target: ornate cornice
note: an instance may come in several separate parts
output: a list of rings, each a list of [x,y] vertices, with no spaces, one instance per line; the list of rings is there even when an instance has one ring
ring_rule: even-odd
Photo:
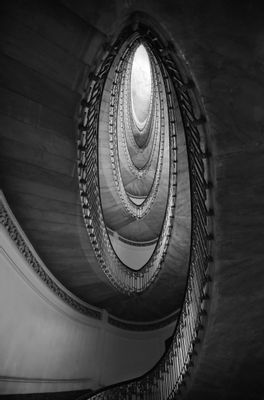
[[[21,230],[11,213],[4,198],[3,193],[1,191],[0,204],[0,222],[7,232],[9,236],[15,244],[17,248],[23,256],[29,265],[32,269],[51,291],[57,296],[64,302],[75,310],[83,314],[96,319],[101,319],[101,312],[90,307],[82,302],[78,300],[60,286],[58,284],[51,275],[41,264],[38,260],[36,256],[28,244],[24,234],[22,234]]]
[[[46,286],[64,302],[75,310],[87,316],[94,318],[101,321],[103,313],[106,315],[106,321],[111,325],[126,330],[143,332],[162,328],[177,320],[178,311],[162,319],[151,321],[147,323],[133,322],[118,318],[113,315],[108,314],[105,310],[96,310],[91,308],[89,304],[85,304],[74,297],[60,285],[55,280],[51,274],[42,264],[38,257],[15,218],[7,203],[2,191],[0,189],[0,222],[10,238],[13,242],[32,270],[33,270]]]

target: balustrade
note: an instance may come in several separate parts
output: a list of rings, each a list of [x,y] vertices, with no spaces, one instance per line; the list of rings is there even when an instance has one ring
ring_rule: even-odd
[[[122,77],[118,83],[119,76],[113,81],[117,84],[111,87],[117,97],[120,95],[120,104],[117,100],[114,104],[113,111],[110,117],[110,124],[113,128],[110,133],[110,140],[113,144],[111,158],[113,168],[114,178],[119,195],[126,210],[131,216],[137,219],[142,219],[149,213],[157,196],[162,170],[164,155],[165,132],[164,113],[164,103],[159,100],[165,94],[161,92],[156,103],[155,109],[158,111],[153,115],[154,123],[154,134],[150,133],[153,138],[152,150],[151,155],[145,167],[141,169],[136,168],[136,167],[131,159],[127,145],[127,133],[131,130],[130,128],[124,129],[126,124],[124,122],[125,116],[128,112],[123,112],[126,108],[124,104],[130,100],[123,97],[124,85],[127,80],[126,72],[124,72],[125,81],[122,86]],[[131,200],[126,191],[123,183],[120,164],[118,141],[118,118],[121,113],[121,135],[126,157],[130,171],[139,179],[142,179],[147,173],[152,164],[157,138],[159,136],[158,140],[159,144],[158,153],[158,159],[153,182],[151,189],[145,200],[141,205],[137,205]]]
[[[110,241],[104,221],[101,206],[98,177],[97,148],[97,135],[99,119],[99,112],[104,80],[107,75],[106,71],[110,69],[116,55],[110,52],[108,56],[102,63],[95,73],[86,97],[82,102],[81,115],[81,122],[79,126],[78,151],[78,169],[81,199],[85,224],[98,261],[102,269],[116,288],[130,295],[142,292],[154,281],[162,266],[170,240],[175,208],[177,183],[176,176],[176,145],[175,116],[170,112],[169,123],[170,157],[171,161],[169,183],[169,192],[163,226],[154,251],[148,263],[139,271],[132,271],[118,259],[111,245]],[[143,213],[149,208],[149,204],[153,199],[156,194],[157,187],[154,187],[152,194],[144,206],[137,209],[137,217],[141,218]],[[116,96],[111,92],[110,101],[110,119],[113,114],[112,109],[118,105]],[[114,132],[114,119],[110,124],[109,128],[110,132]],[[110,140],[110,150],[114,151],[114,140]],[[166,93],[167,98],[173,95],[169,89]],[[121,61],[126,60],[126,54],[123,54]],[[117,176],[115,181],[120,182],[120,176]],[[128,52],[132,45],[126,47]],[[114,166],[113,168],[114,172],[118,168]],[[120,71],[120,64],[116,70]],[[162,162],[162,157],[160,157],[160,165]],[[117,89],[117,84],[113,86]],[[169,103],[173,102],[170,98]],[[81,195],[85,193],[85,197]]]
[[[175,161],[176,148],[175,116],[173,110],[174,98],[173,91],[178,102],[185,133],[189,167],[192,211],[192,225],[189,270],[184,301],[171,343],[168,350],[157,364],[146,374],[139,378],[112,386],[96,393],[89,398],[95,400],[125,399],[130,400],[154,399],[159,400],[171,400],[176,398],[185,384],[185,377],[192,365],[196,346],[200,339],[200,332],[205,324],[209,284],[210,282],[209,267],[213,259],[211,254],[213,236],[211,232],[213,213],[210,208],[211,204],[210,190],[211,192],[209,161],[207,157],[210,153],[205,144],[205,128],[206,120],[197,96],[197,91],[192,79],[184,76],[178,65],[178,60],[173,52],[172,47],[166,48],[159,37],[150,29],[142,27],[142,34],[154,52],[161,69],[166,89],[166,96],[169,109],[170,143],[171,159]],[[132,291],[139,292],[153,281],[154,277],[162,258],[165,257],[167,242],[170,236],[172,226],[168,221],[173,217],[175,204],[176,167],[173,161],[171,167],[172,171],[169,200],[165,220],[166,229],[162,230],[157,248],[162,249],[160,254],[156,252],[150,263],[141,273],[143,277],[140,289],[135,283],[138,279],[139,275],[124,268],[119,269],[118,280]],[[158,263],[153,262],[153,259],[160,256]],[[124,31],[124,36],[127,37],[129,31]],[[128,284],[124,283],[131,279]]]

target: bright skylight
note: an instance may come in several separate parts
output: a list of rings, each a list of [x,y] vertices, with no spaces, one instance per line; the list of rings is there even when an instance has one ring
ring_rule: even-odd
[[[135,52],[132,67],[131,80],[132,104],[133,116],[137,125],[141,129],[143,128],[149,113],[151,97],[151,71],[150,60],[144,45],[140,45]]]

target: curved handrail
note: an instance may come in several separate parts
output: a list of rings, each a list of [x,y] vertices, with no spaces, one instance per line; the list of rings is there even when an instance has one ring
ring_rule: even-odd
[[[131,269],[121,262],[115,253],[110,241],[102,212],[98,176],[98,167],[97,163],[98,155],[97,140],[100,106],[105,80],[119,50],[125,44],[126,48],[132,45],[137,36],[130,33],[127,37],[120,36],[97,69],[96,73],[90,76],[91,80],[86,98],[82,100],[81,121],[79,126],[78,149],[78,170],[80,191],[83,214],[87,230],[97,259],[103,271],[114,286],[121,291],[129,295],[143,292],[153,283],[162,267],[170,241],[174,218],[177,184],[176,174],[177,164],[177,153],[174,109],[168,110],[170,150],[170,163],[169,186],[166,210],[162,229],[155,249],[149,260],[141,269],[136,271]],[[168,105],[173,103],[170,81],[164,81]],[[161,74],[165,74],[164,67]]]
[[[158,239],[159,238],[155,238],[147,241],[135,241],[124,237],[119,234],[108,227],[107,229],[110,236],[114,236],[116,233],[118,240],[131,246],[140,247],[144,247],[152,245],[156,243]]]
[[[204,326],[207,313],[207,303],[210,280],[209,267],[213,261],[212,252],[212,219],[213,215],[210,192],[212,188],[210,177],[209,158],[210,154],[206,142],[205,119],[202,106],[199,101],[198,92],[193,81],[189,77],[188,72],[183,72],[178,68],[176,56],[172,45],[164,49],[163,43],[156,33],[144,26],[140,26],[141,34],[147,36],[150,42],[155,42],[155,46],[160,49],[160,56],[165,64],[168,77],[173,83],[178,102],[185,131],[190,177],[192,216],[191,248],[188,277],[185,294],[181,311],[169,348],[164,355],[151,370],[139,378],[114,385],[98,392],[86,398],[94,400],[108,400],[112,399],[119,400],[146,400],[150,399],[161,400],[172,400],[181,392],[181,388],[185,383],[185,377],[191,366],[196,345],[200,340],[200,333]]]
[[[143,44],[140,39],[136,41],[134,45],[127,63],[127,69],[126,73],[127,77],[126,81],[127,109],[126,115],[127,115],[129,127],[128,134],[130,141],[131,146],[136,150],[143,150],[149,145],[150,135],[148,134],[144,142],[139,145],[139,144],[135,138],[135,134],[139,134],[144,137],[150,129],[152,124],[153,107],[155,106],[154,98],[155,82],[153,67],[153,58],[150,51],[144,42],[144,46],[148,53],[150,59],[151,75],[151,93],[149,110],[148,115],[143,128],[139,129],[136,122],[134,120],[132,102],[132,96],[131,79],[133,60],[134,55],[136,50],[140,44]]]
[[[112,164],[115,184],[120,197],[125,209],[133,218],[142,219],[149,213],[158,193],[159,186],[162,170],[164,155],[165,132],[164,111],[164,102],[157,99],[157,111],[154,117],[154,141],[157,137],[160,129],[159,147],[158,150],[158,159],[154,179],[152,183],[150,191],[142,204],[140,205],[135,204],[129,197],[126,191],[123,183],[120,165],[120,161],[118,143],[118,118],[119,102],[115,100],[115,96],[119,96],[119,85],[122,85],[122,76],[116,72],[113,82],[111,95],[113,100],[111,101],[110,108],[110,120],[109,124],[110,144],[110,156]],[[157,66],[155,66],[155,76],[158,80],[160,84],[160,80]],[[124,111],[121,107],[121,118],[124,117]],[[137,169],[138,176],[141,178],[141,171]],[[122,88],[121,90],[121,102],[122,100]],[[158,98],[162,97],[162,92]],[[127,156],[130,159],[129,153]]]
[[[159,110],[160,108],[160,99],[157,82],[154,82],[153,98],[155,95],[155,101],[152,100],[153,106],[150,115],[154,117],[148,127],[149,133],[144,148],[140,147],[135,143],[134,134],[132,131],[131,122],[129,101],[130,94],[129,89],[129,71],[123,75],[125,75],[124,82],[121,87],[120,98],[120,104],[119,108],[121,116],[121,121],[120,126],[121,130],[122,142],[128,166],[131,173],[138,179],[143,179],[148,173],[152,164],[153,158],[157,148],[157,141],[158,143],[161,135],[158,135],[158,131],[160,124]],[[146,149],[150,153],[146,162],[142,167],[137,167],[133,161],[130,154],[129,147],[133,147],[135,151],[139,151],[144,154],[145,150]],[[156,69],[156,76],[158,76],[158,72]],[[150,67],[153,67],[152,63]]]
[[[179,315],[180,309],[177,309],[172,313],[168,315],[167,316],[154,321],[142,322],[129,321],[118,318],[109,314],[107,320],[109,324],[122,329],[132,331],[147,331],[159,329],[163,327],[173,323],[175,324],[177,320]]]

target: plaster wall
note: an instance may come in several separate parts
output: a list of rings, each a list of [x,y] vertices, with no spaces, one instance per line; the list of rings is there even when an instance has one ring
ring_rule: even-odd
[[[27,393],[87,389],[94,389],[137,376],[147,371],[157,361],[164,351],[164,340],[172,334],[173,325],[155,331],[147,332],[130,332],[109,325],[106,319],[106,312],[102,313],[102,320],[94,319],[81,314],[67,305],[44,284],[31,268],[1,225],[0,238],[1,242],[0,253],[0,357],[0,394],[15,393]]]

